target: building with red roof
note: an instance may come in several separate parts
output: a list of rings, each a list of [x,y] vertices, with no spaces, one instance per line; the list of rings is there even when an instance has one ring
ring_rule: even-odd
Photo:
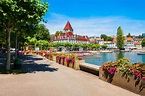
[[[141,45],[142,39],[138,38],[132,39],[134,38],[129,37],[125,37],[124,40],[124,48],[127,49],[131,49],[129,48],[134,49],[141,49],[142,48]],[[114,44],[115,43],[117,42],[117,38],[115,37],[113,40]],[[115,45],[116,47],[116,44]]]
[[[90,40],[89,40],[88,36],[84,36],[75,34],[73,33],[73,29],[69,21],[68,21],[65,26],[63,30],[64,30],[64,32],[59,34],[55,36],[55,38],[54,42],[64,42],[77,43],[89,43]]]

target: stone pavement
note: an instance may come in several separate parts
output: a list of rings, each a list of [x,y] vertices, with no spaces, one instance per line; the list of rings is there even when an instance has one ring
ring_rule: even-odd
[[[136,94],[129,91],[116,86],[110,84],[101,80],[96,76],[79,70],[75,70],[62,65],[60,65],[39,56],[26,55],[26,56],[22,57],[26,59],[24,60],[23,69],[24,67],[26,73],[24,74],[14,75],[10,74],[8,75],[4,74],[0,74],[0,96],[140,96]]]

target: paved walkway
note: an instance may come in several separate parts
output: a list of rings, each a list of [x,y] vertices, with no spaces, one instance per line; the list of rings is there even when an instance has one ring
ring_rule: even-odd
[[[126,90],[116,86],[112,85],[101,80],[96,76],[79,70],[75,70],[55,63],[46,59],[42,59],[42,57],[38,56],[37,57],[29,55],[28,55],[23,58],[25,58],[23,67],[24,67],[26,73],[25,74],[13,75],[9,74],[9,75],[0,74],[0,96],[138,96],[138,95]]]

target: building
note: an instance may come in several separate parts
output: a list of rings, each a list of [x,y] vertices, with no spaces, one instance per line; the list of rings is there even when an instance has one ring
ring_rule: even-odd
[[[127,49],[142,49],[141,45],[142,39],[140,38],[134,38],[134,39],[130,37],[126,37],[124,40],[124,48]],[[114,38],[113,43],[114,41],[115,45],[116,47],[117,38]]]
[[[104,41],[104,44],[107,45],[107,48],[112,49],[117,48],[115,44],[117,44],[112,41]]]
[[[133,38],[130,37],[126,37],[124,41],[124,48],[127,49],[133,49],[134,47],[134,42]]]
[[[142,49],[142,48],[141,44],[143,39],[141,38],[135,38],[134,41],[134,47],[136,47],[138,49]]]
[[[97,43],[101,45],[104,45],[104,39],[98,38],[95,39],[96,43]]]
[[[79,44],[84,43],[90,43],[89,40],[88,36],[84,36],[75,34],[73,33],[73,29],[69,21],[68,21],[65,26],[63,30],[63,33],[61,33],[55,36],[55,38],[53,42],[63,42],[61,43],[69,42],[74,44],[75,43],[81,43]]]
[[[145,33],[142,33],[142,37],[144,38],[145,37]]]

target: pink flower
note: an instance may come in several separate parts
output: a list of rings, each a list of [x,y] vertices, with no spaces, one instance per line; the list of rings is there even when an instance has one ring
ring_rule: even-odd
[[[137,78],[142,78],[141,73],[140,72],[136,72],[135,75]]]
[[[48,56],[48,53],[45,53],[45,56]]]
[[[142,77],[142,80],[145,80],[145,77]]]
[[[109,73],[113,75],[113,73],[114,75],[116,71],[116,67],[111,67],[108,71]]]
[[[102,66],[103,70],[106,70],[107,69],[103,64]]]
[[[73,64],[75,63],[75,59],[73,57],[71,60]]]
[[[67,64],[69,60],[67,57],[66,60]]]

